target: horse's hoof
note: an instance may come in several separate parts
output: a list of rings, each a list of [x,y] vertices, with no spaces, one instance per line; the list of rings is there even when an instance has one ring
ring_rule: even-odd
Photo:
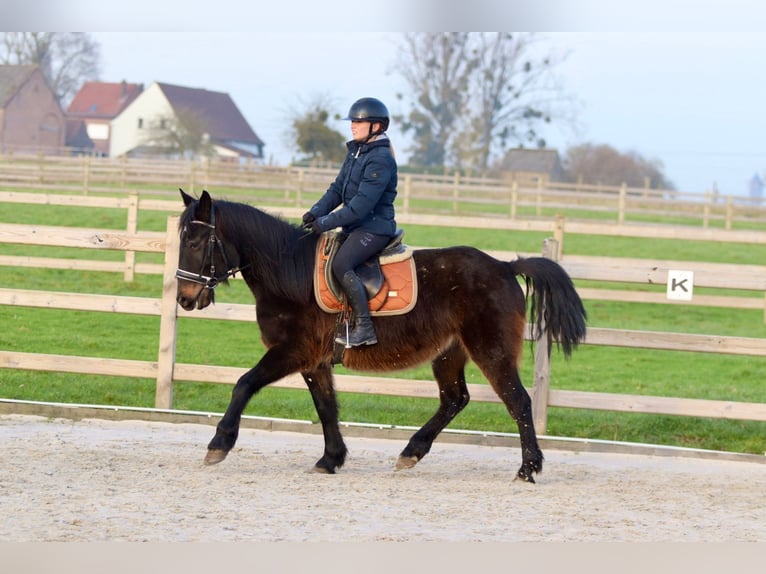
[[[313,466],[308,472],[310,473],[323,474],[333,474],[335,473],[326,468],[318,465]]]
[[[514,483],[516,481],[520,481],[535,484],[536,482],[534,478],[531,473],[529,474],[524,473],[521,471],[519,471],[514,479]]]
[[[228,452],[223,450],[217,449],[209,449],[205,457],[204,462],[205,465],[213,465],[219,463],[225,459],[228,453]]]
[[[399,470],[408,469],[414,467],[419,461],[418,457],[413,455],[408,457],[400,456],[396,464],[395,470]]]

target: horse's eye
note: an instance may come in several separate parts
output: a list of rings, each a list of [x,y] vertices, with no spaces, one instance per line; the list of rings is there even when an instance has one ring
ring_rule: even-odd
[[[188,240],[187,245],[187,247],[191,250],[195,251],[199,249],[202,243],[198,240]]]

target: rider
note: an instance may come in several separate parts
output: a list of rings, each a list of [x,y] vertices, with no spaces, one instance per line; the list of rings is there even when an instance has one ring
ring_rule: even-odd
[[[345,120],[351,120],[352,139],[346,143],[348,154],[337,176],[325,193],[303,217],[303,225],[318,234],[340,226],[347,237],[337,252],[332,269],[354,313],[354,324],[347,337],[340,337],[335,340],[347,346],[371,345],[378,342],[370,315],[366,290],[354,269],[381,251],[396,233],[394,201],[397,193],[397,166],[386,131],[389,124],[389,114],[385,105],[377,98],[365,97],[353,103]]]

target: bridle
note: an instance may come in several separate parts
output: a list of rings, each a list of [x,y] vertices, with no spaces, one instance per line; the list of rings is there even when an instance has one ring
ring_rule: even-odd
[[[210,229],[210,233],[207,245],[206,254],[201,266],[200,271],[196,273],[177,268],[175,275],[177,279],[181,279],[202,285],[207,289],[214,290],[219,283],[235,276],[238,271],[245,267],[231,266],[228,259],[223,241],[218,238],[216,234],[215,217],[215,211],[211,205],[211,210],[210,223],[198,220],[193,220],[189,223],[202,225]],[[217,245],[218,249],[226,267],[226,271],[220,275],[216,275],[216,269],[214,259],[214,253]],[[209,269],[209,276],[203,273],[207,266]],[[182,234],[186,232],[186,228],[183,229]]]

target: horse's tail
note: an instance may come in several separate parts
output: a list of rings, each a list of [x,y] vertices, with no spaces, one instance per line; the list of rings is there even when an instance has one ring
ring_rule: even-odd
[[[545,332],[549,343],[554,339],[560,346],[566,357],[570,357],[572,351],[585,338],[587,314],[581,299],[575,289],[570,277],[562,267],[554,261],[543,257],[518,258],[509,263],[511,271],[516,275],[522,275],[526,281],[527,299],[530,303],[530,321],[533,339],[538,340]]]

